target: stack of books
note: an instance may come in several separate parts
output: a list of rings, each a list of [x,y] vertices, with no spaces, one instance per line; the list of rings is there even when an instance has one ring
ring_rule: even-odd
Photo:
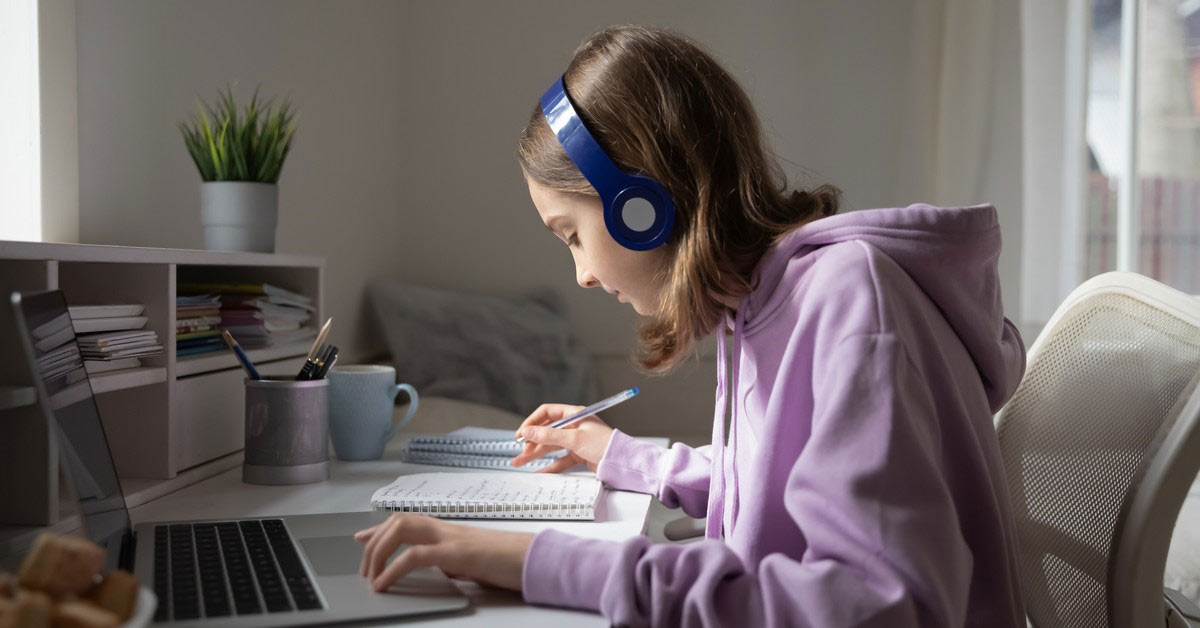
[[[87,373],[98,373],[142,366],[140,358],[161,354],[164,348],[159,344],[156,332],[143,329],[149,319],[142,315],[145,305],[116,305],[72,306],[68,310]]]
[[[220,329],[228,330],[237,342],[246,348],[258,348],[282,345],[309,340],[316,334],[308,325],[315,311],[311,298],[270,284],[258,283],[216,284],[184,283],[179,286],[180,294],[212,295],[219,299]]]
[[[31,331],[35,340],[34,349],[42,354],[37,359],[37,368],[47,386],[60,377],[67,376],[66,384],[56,384],[53,388],[57,390],[63,386],[68,386],[82,380],[87,376],[82,368],[80,350],[75,343],[71,342],[74,337],[74,332],[69,314],[64,314],[39,325]]]
[[[176,300],[176,353],[177,357],[217,351],[223,348],[219,327],[221,320],[220,312],[221,304],[219,296],[205,294],[189,296],[178,296]]]

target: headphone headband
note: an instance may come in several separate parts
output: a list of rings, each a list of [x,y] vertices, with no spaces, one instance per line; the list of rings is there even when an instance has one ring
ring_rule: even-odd
[[[652,249],[666,243],[673,225],[674,205],[665,188],[652,178],[627,172],[619,168],[603,150],[586,127],[570,101],[561,76],[541,97],[541,108],[551,129],[568,156],[596,191],[603,202],[605,223],[612,237],[624,247],[639,251]]]

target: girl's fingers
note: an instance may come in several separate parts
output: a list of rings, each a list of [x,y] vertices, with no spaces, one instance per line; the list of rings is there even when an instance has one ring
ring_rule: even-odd
[[[371,585],[374,591],[379,592],[385,591],[394,582],[416,569],[432,566],[442,566],[443,562],[448,562],[456,550],[454,544],[439,543],[431,545],[413,545],[409,547],[376,576],[370,579]]]
[[[522,436],[524,428],[531,426],[542,425],[556,421],[582,409],[585,406],[576,406],[561,404],[543,404],[530,415],[524,420],[515,433],[516,438]]]
[[[412,543],[431,542],[424,539],[421,529],[428,523],[417,518],[401,517],[394,517],[389,526],[375,535],[371,555],[367,567],[367,579],[374,579],[384,568],[389,557],[402,545]]]
[[[381,572],[388,559],[402,544],[422,544],[436,542],[439,538],[437,527],[439,522],[428,517],[394,514],[372,534],[364,550],[363,561],[360,567],[360,575],[372,579]]]
[[[534,444],[512,459],[511,464],[514,466],[522,466],[530,461],[541,457],[547,454],[563,449],[562,447]]]
[[[568,455],[561,458],[544,468],[537,471],[537,473],[560,473],[579,464],[579,459],[573,455]]]
[[[524,420],[515,432],[515,437],[520,437],[524,428],[528,426],[544,424],[558,419],[551,415],[556,404],[542,404]]]
[[[354,534],[355,541],[366,544],[374,534],[379,526],[377,525],[359,531]]]
[[[572,450],[578,443],[579,431],[570,428],[560,429],[542,426],[525,428],[524,433],[526,439],[539,445],[535,452],[544,447],[552,447],[541,455],[555,449],[565,449]]]

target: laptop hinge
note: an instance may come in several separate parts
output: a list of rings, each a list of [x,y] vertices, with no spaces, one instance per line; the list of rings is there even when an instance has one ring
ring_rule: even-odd
[[[131,573],[134,571],[134,559],[136,552],[136,536],[132,530],[127,530],[122,538],[121,546],[118,557],[118,567]]]

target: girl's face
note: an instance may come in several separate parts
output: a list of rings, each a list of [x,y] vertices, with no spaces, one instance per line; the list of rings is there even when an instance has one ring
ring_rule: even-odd
[[[543,187],[527,179],[531,198],[546,227],[568,246],[575,263],[577,281],[582,288],[601,287],[621,301],[630,303],[638,314],[648,317],[656,308],[662,287],[661,280],[655,279],[668,260],[665,246],[648,251],[635,251],[624,248],[611,237],[604,224],[602,202],[598,197],[566,194]]]

